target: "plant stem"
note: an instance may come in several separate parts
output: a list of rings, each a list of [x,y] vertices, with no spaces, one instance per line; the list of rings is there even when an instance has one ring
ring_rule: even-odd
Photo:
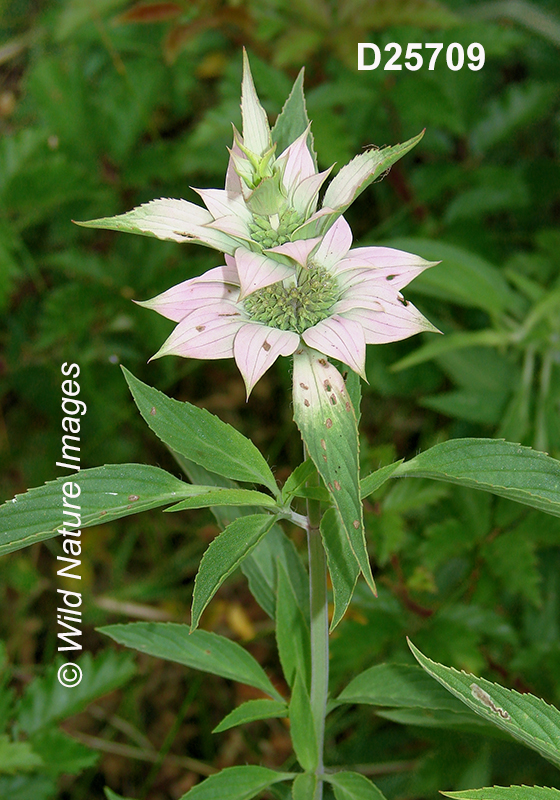
[[[311,675],[311,693],[310,697],[319,757],[317,771],[319,777],[323,772],[323,756],[326,708],[328,691],[329,649],[328,627],[327,574],[326,557],[320,531],[321,511],[319,502],[315,500],[307,500],[308,527],[307,529],[309,562],[310,600]],[[322,800],[322,781],[318,779],[314,800]],[[314,485],[319,485],[318,473],[315,473]]]

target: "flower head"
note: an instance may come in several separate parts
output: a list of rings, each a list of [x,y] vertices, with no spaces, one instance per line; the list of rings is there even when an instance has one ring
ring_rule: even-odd
[[[143,304],[179,324],[155,357],[171,354],[194,358],[211,359],[234,357],[244,379],[248,395],[259,379],[280,355],[291,356],[302,344],[341,361],[364,377],[366,344],[400,340],[421,331],[435,330],[429,321],[398,291],[432,263],[406,252],[384,247],[368,247],[351,250],[351,231],[345,219],[341,216],[323,238],[281,245],[274,249],[291,261],[293,266],[282,264],[269,257],[239,247],[234,257],[226,256],[226,264],[176,286]]]

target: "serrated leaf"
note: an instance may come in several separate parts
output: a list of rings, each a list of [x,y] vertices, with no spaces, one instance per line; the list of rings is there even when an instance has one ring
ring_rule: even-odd
[[[311,659],[309,626],[304,611],[300,606],[289,576],[283,566],[279,563],[277,577],[277,596],[280,600],[276,607],[276,638],[278,650],[283,672],[288,685],[293,686],[298,673],[309,690],[311,679]]]
[[[381,791],[364,775],[354,772],[346,771],[325,775],[325,780],[332,785],[336,800],[386,800]]]
[[[272,129],[272,141],[277,143],[277,153],[280,154],[306,130],[309,124],[303,88],[304,76],[304,69],[302,68],[297,76],[290,93]],[[307,144],[316,164],[316,160],[313,150],[313,142],[311,133],[309,133]]]
[[[279,491],[272,473],[263,456],[253,443],[232,427],[205,409],[199,408],[185,401],[181,402],[170,398],[134,377],[129,371],[123,368],[124,374],[134,399],[144,419],[157,436],[174,451],[209,470],[234,480],[262,484],[278,496]]]
[[[459,800],[560,800],[560,790],[553,788],[520,786],[499,787],[495,786],[485,788],[452,792],[439,791],[442,795]]]
[[[326,359],[316,352],[303,348],[294,354],[293,392],[294,408],[294,417],[310,456],[328,489],[340,516],[351,549],[370,588],[376,592],[366,546],[359,482],[359,444],[356,418],[341,375]]]
[[[319,757],[315,727],[308,691],[300,674],[296,675],[289,707],[290,731],[294,750],[299,763],[305,771],[313,772],[317,767]]]
[[[326,189],[322,207],[334,209],[340,213],[344,212],[364,190],[377,178],[387,171],[397,161],[401,158],[420,142],[424,134],[423,130],[419,135],[401,144],[380,149],[370,149],[358,155],[342,168]]]
[[[18,772],[28,772],[37,770],[44,766],[44,762],[40,755],[34,752],[29,742],[17,742],[11,741],[7,735],[0,735],[0,774],[5,774],[12,775]]]
[[[278,701],[283,702],[283,698],[274,688],[264,671],[253,657],[238,644],[220,635],[207,631],[197,630],[190,633],[187,625],[172,623],[149,623],[140,622],[106,626],[98,629],[119,643],[156,657],[176,662],[193,668],[256,687]]]
[[[176,242],[191,242],[205,245],[231,255],[239,245],[239,241],[228,235],[207,225],[213,221],[212,215],[204,208],[188,201],[179,199],[160,198],[149,202],[121,215],[85,221],[74,221],[77,225],[87,228],[104,229],[143,235]]]
[[[213,729],[212,733],[219,733],[237,726],[258,720],[287,717],[288,713],[288,708],[286,703],[273,700],[261,699],[256,699],[247,701],[232,711]]]
[[[36,679],[27,686],[17,709],[17,720],[22,729],[30,735],[47,728],[55,723],[83,710],[89,703],[126,683],[135,674],[136,668],[133,660],[128,653],[117,653],[111,649],[98,654],[94,659],[89,652],[81,656],[76,662],[81,668],[83,675],[82,681],[71,689],[61,685],[58,680],[57,673],[61,660],[47,667],[44,676]]]
[[[201,561],[195,580],[192,608],[191,631],[195,629],[205,608],[225,579],[234,571],[256,546],[276,521],[276,517],[270,514],[254,514],[240,517],[227,526],[225,530],[214,539],[205,552]]]
[[[79,502],[82,528],[90,527],[144,511],[173,503],[191,493],[193,488],[163,470],[149,465],[131,464],[107,465],[74,473],[33,489],[22,495],[18,495],[0,507],[0,555],[8,553],[55,536],[65,523],[62,504],[64,483],[73,482],[80,486]]]
[[[359,566],[345,534],[336,509],[327,509],[321,520],[320,527],[321,536],[327,557],[328,568],[332,584],[334,609],[330,627],[331,632],[338,625],[345,613],[351,601],[360,571]]]
[[[290,576],[301,606],[309,610],[308,578],[306,570],[292,541],[288,538],[279,525],[275,523],[267,534],[241,564],[241,569],[247,578],[251,592],[259,604],[271,619],[275,618],[277,572],[277,564],[282,563]],[[173,455],[191,480],[225,488],[233,488],[238,486],[234,482],[213,473],[175,453]],[[240,510],[234,507],[214,506],[212,511],[219,525],[224,528],[235,519],[246,514],[257,512],[257,508]]]
[[[560,766],[560,711],[531,694],[522,694],[473,675],[434,662],[425,656],[409,641],[409,646],[421,666],[450,692],[476,713],[517,739],[538,752],[556,766]]]
[[[251,490],[218,488],[210,486],[196,486],[192,496],[166,509],[165,512],[172,512],[193,509],[222,506],[231,506],[244,507],[242,506],[277,508],[276,503],[273,498],[260,492]]]
[[[193,787],[187,794],[183,795],[179,800],[249,800],[268,787],[278,782],[292,779],[294,774],[274,771],[260,766],[252,766],[246,765],[226,768]]]
[[[531,448],[500,440],[471,438],[450,440],[439,444],[403,463],[394,472],[394,477],[425,477],[479,489],[531,506],[556,516],[560,516],[560,462]]]

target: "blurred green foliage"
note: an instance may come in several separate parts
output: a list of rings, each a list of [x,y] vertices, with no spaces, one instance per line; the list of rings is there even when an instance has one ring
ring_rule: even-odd
[[[204,364],[172,358],[146,364],[173,325],[134,304],[218,263],[215,252],[108,232],[84,231],[69,221],[114,215],[158,196],[198,199],[189,187],[222,186],[232,121],[238,126],[242,44],[248,48],[258,93],[271,116],[277,114],[298,70],[305,63],[307,102],[321,168],[344,163],[364,147],[402,142],[427,128],[420,146],[361,196],[348,215],[357,243],[393,245],[443,263],[414,281],[406,293],[446,335],[370,348],[362,412],[363,468],[370,470],[451,436],[501,436],[560,456],[560,23],[555,2],[478,3],[467,0],[363,0],[287,2],[283,0],[210,0],[136,3],[123,0],[0,1],[0,308],[0,450],[5,468],[0,479],[3,498],[54,477],[60,453],[60,364],[75,361],[80,365],[81,396],[87,403],[81,452],[83,466],[126,461],[161,464],[179,472],[138,418],[118,365],[123,362],[139,377],[176,397],[203,404],[252,437],[283,477],[301,452],[288,405],[289,365],[285,360],[263,378],[246,406],[241,378],[229,361]],[[336,689],[352,674],[380,660],[411,661],[403,640],[406,634],[434,658],[560,703],[560,521],[477,492],[417,481],[386,485],[366,503],[366,518],[380,592],[377,601],[363,587],[333,642],[332,681]],[[210,737],[211,729],[231,706],[234,689],[213,681],[182,709],[183,729],[169,722],[185,695],[181,670],[155,671],[144,665],[146,689],[130,686],[120,698],[120,712],[161,751],[164,764],[108,760],[55,788],[56,775],[29,761],[44,745],[18,743],[11,701],[0,698],[0,717],[14,754],[32,770],[11,777],[10,798],[100,798],[105,780],[126,796],[170,798],[189,788],[174,766],[164,760],[168,750],[225,765],[246,761],[282,766],[286,736],[280,723]],[[469,733],[404,727],[362,708],[333,712],[329,733],[328,763],[360,764],[390,798],[435,798],[437,790],[506,783],[560,785],[553,769],[511,743],[481,739]],[[209,514],[164,516],[154,513],[89,532],[84,590],[88,625],[121,619],[129,602],[154,606],[175,620],[183,618],[198,557],[215,529]],[[10,674],[16,689],[55,654],[54,627],[44,613],[44,598],[53,592],[52,548],[10,556],[0,563],[3,634],[15,669]],[[441,57],[433,71],[357,71],[357,42],[378,43],[482,43],[487,55],[482,71],[450,71]],[[253,639],[250,646],[271,671],[275,670],[269,626],[240,582],[226,586],[208,624]]]

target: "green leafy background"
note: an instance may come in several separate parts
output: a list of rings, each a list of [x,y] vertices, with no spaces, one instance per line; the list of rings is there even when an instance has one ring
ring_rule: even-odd
[[[345,162],[365,148],[403,142],[427,128],[423,139],[385,178],[369,187],[347,213],[357,245],[388,244],[443,262],[417,279],[404,293],[445,333],[369,349],[361,421],[362,474],[440,443],[463,437],[504,438],[560,457],[560,16],[553,0],[496,4],[465,0],[291,1],[281,0],[204,0],[138,4],[130,0],[4,0],[0,5],[0,439],[2,500],[59,476],[62,362],[79,362],[81,394],[89,409],[83,419],[82,466],[135,462],[182,474],[179,465],[143,423],[118,365],[175,398],[205,407],[253,439],[282,483],[299,462],[302,442],[291,420],[289,362],[283,359],[259,382],[247,404],[242,381],[232,361],[201,363],[169,358],[146,364],[171,329],[171,323],[133,304],[220,263],[214,251],[73,226],[70,221],[119,214],[156,196],[198,199],[189,187],[222,186],[233,120],[238,126],[242,44],[247,47],[257,88],[271,119],[278,113],[302,64],[306,67],[305,86],[320,169]],[[165,514],[153,510],[89,529],[83,535],[84,650],[97,654],[90,692],[39,729],[34,709],[49,708],[56,648],[56,539],[0,560],[0,634],[6,644],[0,688],[0,754],[0,795],[16,800],[99,800],[108,784],[119,796],[165,800],[179,797],[212,769],[248,764],[291,771],[289,734],[282,718],[210,734],[232,707],[263,697],[256,689],[141,654],[135,679],[129,661],[114,662],[96,625],[186,621],[199,559],[219,530],[209,510]],[[354,602],[332,638],[331,691],[336,697],[356,674],[381,662],[413,665],[404,636],[437,661],[560,704],[560,519],[501,497],[425,478],[388,481],[365,500],[365,523],[379,599],[359,581]],[[559,774],[536,754],[504,738],[483,736],[464,717],[453,727],[442,709],[429,711],[437,724],[426,725],[426,711],[375,704],[336,706],[328,719],[326,763],[363,771],[390,799],[437,798],[437,791],[508,785],[560,787]],[[274,642],[274,622],[256,603],[238,572],[223,584],[202,618],[203,629],[242,642],[287,697]],[[388,42],[482,43],[487,53],[483,70],[451,72],[440,57],[434,71],[356,71],[359,41]],[[62,771],[51,764],[64,751]],[[223,507],[223,526],[234,520]]]

